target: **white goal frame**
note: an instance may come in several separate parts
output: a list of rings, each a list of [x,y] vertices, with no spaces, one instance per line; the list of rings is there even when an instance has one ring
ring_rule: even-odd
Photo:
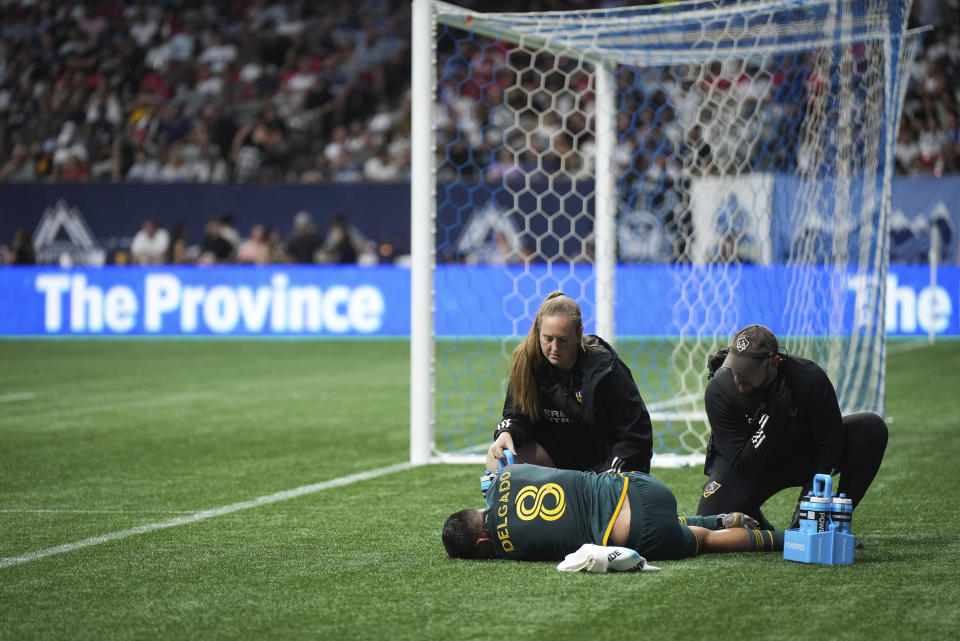
[[[413,465],[441,461],[480,462],[480,454],[454,455],[436,452],[434,442],[436,373],[434,319],[435,305],[433,276],[437,261],[436,250],[437,202],[435,152],[436,135],[433,118],[437,79],[434,65],[437,8],[441,7],[447,15],[447,23],[457,25],[457,19],[448,17],[459,12],[465,26],[478,14],[437,0],[412,0],[411,236],[411,325],[410,460]],[[596,285],[594,308],[596,333],[614,341],[615,277],[617,262],[616,220],[617,216],[617,175],[613,160],[616,143],[616,63],[625,61],[624,57],[607,57],[609,50],[587,54],[578,50],[581,56],[593,62],[597,105],[595,132],[598,162],[595,168],[594,277]],[[884,95],[888,101],[902,103],[903,93],[899,81],[906,55],[901,52],[900,60],[891,62],[890,48],[887,42]],[[721,3],[692,0],[671,5],[677,11],[717,13],[743,11],[747,3],[718,7]],[[759,0],[748,5],[751,11],[815,2],[819,0]],[[695,463],[702,460],[702,454],[655,456],[655,464]],[[881,188],[885,190],[881,207],[888,212],[892,167],[885,162]],[[633,7],[653,24],[658,20],[662,8],[655,6],[647,8]],[[559,53],[575,50],[570,40],[543,43]],[[706,422],[703,413],[688,413],[681,420]],[[891,156],[894,139],[890,136],[880,147]],[[885,344],[874,345],[876,358],[885,358]],[[887,251],[886,238],[880,240],[876,252]],[[883,281],[880,277],[878,297],[884,301]],[[878,264],[885,275],[887,260],[881,257]],[[882,212],[880,220],[887,224],[888,216]],[[899,61],[900,68],[890,68]]]

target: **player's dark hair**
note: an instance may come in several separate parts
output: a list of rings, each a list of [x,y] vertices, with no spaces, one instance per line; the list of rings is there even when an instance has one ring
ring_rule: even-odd
[[[444,524],[442,532],[442,540],[447,553],[452,558],[471,559],[476,557],[476,544],[479,533],[475,528],[476,519],[474,515],[477,510],[465,509],[450,515]]]
[[[515,407],[535,421],[540,415],[539,396],[536,374],[546,367],[547,362],[540,347],[540,330],[543,317],[562,316],[571,319],[582,342],[582,312],[577,303],[558,290],[548,295],[540,306],[532,326],[523,342],[514,349],[511,358],[508,385],[514,400]]]
[[[716,372],[721,366],[725,359],[729,351],[729,347],[724,347],[708,355],[706,364],[708,373],[707,376],[707,381],[713,378]]]

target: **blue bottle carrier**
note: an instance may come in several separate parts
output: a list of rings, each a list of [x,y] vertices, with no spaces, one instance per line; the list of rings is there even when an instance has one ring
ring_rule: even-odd
[[[853,564],[854,558],[855,536],[851,535],[852,512],[852,501],[842,494],[834,498],[832,490],[832,477],[825,474],[818,474],[814,477],[813,488],[809,495],[802,497],[800,504],[800,528],[786,530],[784,537],[784,559],[798,562],[833,565],[842,564]]]

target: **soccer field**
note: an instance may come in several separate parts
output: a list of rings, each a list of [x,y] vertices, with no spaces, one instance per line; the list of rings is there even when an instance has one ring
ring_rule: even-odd
[[[889,346],[887,397],[891,440],[879,476],[854,516],[854,531],[866,544],[852,566],[814,566],[785,562],[777,554],[733,554],[659,563],[662,572],[609,576],[559,573],[551,563],[468,562],[447,560],[438,536],[445,516],[462,507],[480,507],[479,465],[408,466],[409,344],[405,341],[99,341],[0,341],[0,639],[510,639],[954,639],[960,626],[960,545],[955,534],[960,512],[953,490],[960,469],[957,421],[960,342]],[[696,510],[700,468],[653,470],[677,494],[682,514]],[[785,527],[796,493],[776,495],[766,514]]]

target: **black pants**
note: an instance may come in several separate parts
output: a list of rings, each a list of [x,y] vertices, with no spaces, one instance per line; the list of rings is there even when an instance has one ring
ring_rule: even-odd
[[[723,469],[722,463],[714,468],[707,483],[703,486],[697,512],[698,516],[740,511],[756,518],[764,529],[775,529],[763,515],[760,508],[767,499],[785,488],[802,486],[801,497],[812,488],[813,476],[812,455],[801,455],[786,463],[778,471],[762,478],[747,478],[732,470]],[[844,492],[851,499],[855,508],[862,499],[880,467],[888,438],[887,426],[881,417],[872,413],[859,413],[842,417],[844,437],[843,451],[838,470],[840,474],[839,488],[834,493]],[[798,511],[795,510],[790,527],[797,527]]]

